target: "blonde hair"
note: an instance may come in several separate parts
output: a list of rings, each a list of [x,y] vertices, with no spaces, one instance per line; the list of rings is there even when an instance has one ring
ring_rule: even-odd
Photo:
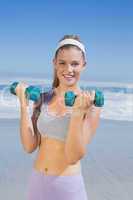
[[[59,83],[59,80],[57,76],[57,72],[55,68],[54,69],[54,76],[52,86],[52,88],[54,88],[58,87]],[[77,35],[64,35],[64,37],[59,40],[59,42],[65,39],[70,39],[68,38],[73,39],[74,39],[80,42],[81,42],[80,37]],[[65,45],[59,48],[55,53],[55,57],[56,59],[59,50],[65,48],[69,48],[73,46],[75,48],[76,48],[80,49],[76,46],[74,46],[70,44],[66,44],[68,45]],[[82,51],[83,57],[85,59],[84,53]]]

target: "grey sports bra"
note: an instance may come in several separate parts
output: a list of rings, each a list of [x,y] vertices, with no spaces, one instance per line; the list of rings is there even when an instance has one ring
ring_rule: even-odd
[[[48,111],[48,104],[43,103],[41,107],[41,111],[37,121],[37,127],[41,135],[45,137],[45,136],[50,137],[63,141],[65,141],[66,137],[67,137],[67,133],[70,119],[71,115],[71,113],[65,113],[65,115],[59,116],[53,113]]]
[[[50,137],[63,141],[66,139],[68,130],[69,124],[70,119],[72,110],[71,108],[63,115],[56,115],[55,113],[49,112],[48,107],[49,102],[53,96],[54,94],[53,90],[49,91],[51,92],[43,93],[42,96],[39,101],[37,108],[32,116],[32,119],[34,126],[36,132],[38,128],[38,130],[42,136],[46,137]]]

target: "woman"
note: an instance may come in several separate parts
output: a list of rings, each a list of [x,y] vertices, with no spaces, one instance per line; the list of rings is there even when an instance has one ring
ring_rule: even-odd
[[[30,121],[28,113],[28,101],[25,96],[25,91],[26,85],[23,83],[19,84],[16,89],[16,93],[19,98],[21,107],[20,131],[22,144],[26,152],[31,153],[38,148],[38,153],[34,163],[28,187],[28,200],[72,200],[87,200],[87,195],[81,169],[81,165],[80,161],[86,153],[87,145],[90,143],[98,125],[101,109],[100,107],[96,107],[93,103],[95,92],[90,93],[87,91],[82,91],[78,85],[78,81],[80,78],[81,72],[86,68],[86,55],[85,48],[78,36],[72,35],[65,35],[59,42],[53,59],[54,71],[54,78],[52,86],[52,95],[47,96],[47,93],[44,93],[39,100],[39,101],[33,104],[33,114]],[[73,91],[77,96],[72,107],[67,106],[65,105],[64,96],[65,92],[70,90]],[[46,99],[50,96],[49,100],[47,102]]]

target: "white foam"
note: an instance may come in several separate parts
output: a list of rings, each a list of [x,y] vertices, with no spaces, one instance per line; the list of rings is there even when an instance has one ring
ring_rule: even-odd
[[[102,109],[101,118],[105,119],[122,120],[133,121],[133,94],[116,93],[112,92],[105,92],[104,94],[105,102],[104,106]],[[0,100],[0,118],[19,118],[20,116],[20,104],[18,98],[14,95],[11,94],[6,97],[6,96],[2,99],[1,97]],[[31,110],[32,110],[32,106],[33,102],[31,101],[29,101],[29,105]]]
[[[118,92],[110,92],[105,91],[104,93],[105,103],[104,107],[102,109],[101,118],[108,119],[118,120],[122,120],[133,121],[133,94],[127,93],[129,94],[127,94],[123,92],[122,93]],[[10,82],[8,82],[8,86],[1,90],[0,91],[0,118],[19,118],[20,116],[20,109],[19,111],[20,104],[18,98],[14,95],[12,95],[9,91],[9,85],[14,81],[10,79]],[[133,84],[126,83],[128,84],[123,83],[95,82],[79,81],[79,82],[83,87],[86,86],[104,87],[105,86],[114,87],[123,87],[132,88]],[[29,79],[20,77],[22,78],[16,78],[15,81],[23,81],[25,80],[26,83],[30,85],[31,84],[43,84],[43,88],[46,85],[51,85],[52,81],[53,80],[47,79],[35,79],[29,78]],[[30,109],[32,109],[32,101],[29,101]]]
[[[101,117],[105,119],[122,120],[133,121],[133,94],[113,93],[115,92],[106,92],[105,94],[104,92],[105,100],[105,104],[102,111],[101,116]]]

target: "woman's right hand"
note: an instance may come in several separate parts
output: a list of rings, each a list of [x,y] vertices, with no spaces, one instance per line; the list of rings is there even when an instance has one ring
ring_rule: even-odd
[[[29,104],[29,100],[26,98],[25,91],[28,86],[28,85],[22,82],[18,84],[15,90],[16,94],[19,99],[21,106],[28,106]]]

